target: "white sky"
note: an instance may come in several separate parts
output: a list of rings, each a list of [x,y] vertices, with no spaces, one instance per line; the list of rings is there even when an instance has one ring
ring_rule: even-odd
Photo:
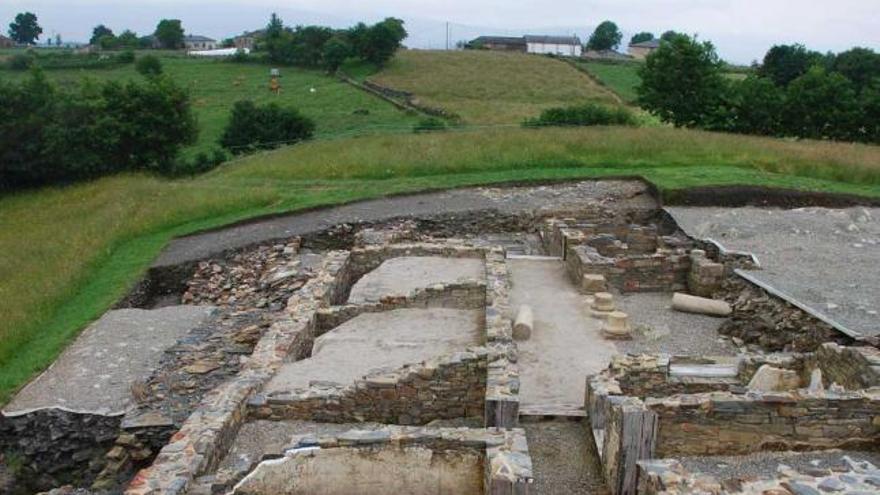
[[[759,58],[772,44],[801,42],[818,51],[840,51],[853,46],[866,46],[880,51],[880,0],[637,0],[557,0],[553,1],[495,0],[295,0],[266,1],[262,0],[143,0],[136,2],[125,0],[1,0],[0,5],[0,23],[3,31],[18,11],[29,10],[37,13],[46,34],[60,33],[67,41],[87,40],[92,27],[99,23],[106,23],[117,32],[129,27],[142,35],[151,32],[161,17],[181,18],[188,32],[222,38],[264,25],[269,12],[278,11],[287,24],[318,23],[342,27],[359,20],[372,21],[388,16],[400,17],[406,20],[411,37],[406,44],[419,48],[439,48],[445,45],[445,21],[452,22],[452,42],[482,34],[558,34],[575,32],[584,38],[601,20],[610,19],[616,22],[627,35],[643,30],[658,33],[670,29],[699,34],[701,38],[713,41],[723,58],[743,64]]]

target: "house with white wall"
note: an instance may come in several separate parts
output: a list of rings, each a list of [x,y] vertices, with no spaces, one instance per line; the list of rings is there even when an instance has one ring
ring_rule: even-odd
[[[576,57],[580,57],[583,49],[581,40],[576,36],[556,36],[534,35],[525,35],[525,39],[528,53]]]

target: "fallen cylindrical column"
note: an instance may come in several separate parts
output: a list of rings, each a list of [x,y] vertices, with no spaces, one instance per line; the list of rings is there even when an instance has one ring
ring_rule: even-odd
[[[533,311],[529,305],[520,305],[513,329],[513,338],[516,340],[528,340],[531,335],[534,323]]]
[[[672,308],[677,311],[723,317],[730,315],[732,311],[731,306],[724,301],[709,299],[682,293],[674,293],[672,303]]]

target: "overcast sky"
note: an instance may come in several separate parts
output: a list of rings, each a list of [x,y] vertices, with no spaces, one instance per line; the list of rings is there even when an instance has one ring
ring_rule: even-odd
[[[818,51],[839,51],[854,46],[866,46],[880,51],[880,0],[616,0],[371,0],[367,1],[323,0],[280,0],[273,2],[261,0],[140,0],[0,0],[0,21],[5,27],[19,11],[28,10],[37,13],[46,34],[59,33],[65,40],[87,40],[94,24],[105,23],[118,32],[128,27],[141,34],[150,33],[161,17],[182,19],[187,32],[221,38],[263,26],[270,12],[278,11],[287,24],[320,23],[342,28],[358,20],[373,21],[389,16],[403,17],[411,34],[407,45],[418,48],[442,48],[445,44],[445,23],[450,21],[452,42],[482,34],[552,34],[575,33],[585,38],[595,25],[606,19],[614,20],[628,36],[643,29],[657,34],[668,29],[683,31],[713,41],[722,57],[733,62],[746,63],[761,57],[772,44],[801,42]]]

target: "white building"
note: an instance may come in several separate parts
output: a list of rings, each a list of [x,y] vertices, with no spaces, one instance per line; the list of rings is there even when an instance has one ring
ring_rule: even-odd
[[[209,37],[198,35],[189,35],[184,37],[183,41],[184,43],[184,47],[188,50],[213,50],[217,48],[217,41]]]
[[[539,54],[549,54],[561,56],[580,57],[583,49],[581,41],[577,36],[551,36],[525,35],[525,39],[528,53]]]

